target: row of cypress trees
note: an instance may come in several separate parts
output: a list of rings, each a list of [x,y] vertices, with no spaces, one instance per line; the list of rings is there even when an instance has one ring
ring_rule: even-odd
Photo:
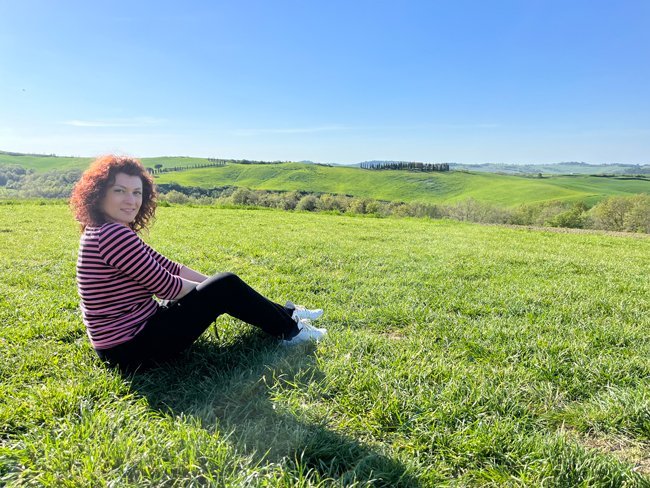
[[[449,163],[434,163],[412,162],[407,162],[397,161],[395,162],[365,162],[360,164],[361,169],[380,170],[406,170],[427,172],[442,171],[449,171]]]
[[[163,164],[157,164],[153,167],[146,167],[147,171],[152,174],[159,174],[169,172],[173,172],[194,169],[210,167],[220,167],[226,165],[226,161],[208,159],[209,163],[197,163],[185,166],[163,167]]]

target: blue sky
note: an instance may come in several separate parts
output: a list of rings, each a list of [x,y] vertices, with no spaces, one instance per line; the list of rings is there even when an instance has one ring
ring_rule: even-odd
[[[0,1],[0,150],[91,156],[111,152],[142,157],[172,155],[345,163],[377,159],[471,163],[535,163],[568,161],[650,163],[650,1],[573,0],[285,1],[78,1]]]

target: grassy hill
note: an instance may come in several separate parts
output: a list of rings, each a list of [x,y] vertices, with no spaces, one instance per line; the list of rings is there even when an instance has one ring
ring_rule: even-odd
[[[465,169],[471,171],[491,172],[515,174],[533,174],[542,173],[547,175],[570,174],[585,174],[589,175],[600,174],[650,174],[650,164],[640,165],[619,163],[603,164],[598,165],[594,164],[575,162],[562,162],[564,163],[546,164],[494,164],[490,163],[478,164],[451,164],[451,169]]]
[[[443,173],[421,173],[405,171],[372,171],[349,167],[326,166],[300,163],[284,163],[280,164],[228,164],[224,167],[193,169],[156,175],[157,183],[176,183],[187,186],[214,187],[229,185],[267,190],[302,191],[345,194],[362,197],[394,201],[438,203],[452,203],[470,198],[503,206],[516,206],[523,203],[534,203],[555,200],[570,202],[583,201],[590,205],[608,196],[650,193],[650,177],[568,175],[537,178],[481,172],[452,171]],[[31,156],[12,156],[0,153],[0,164],[16,164],[39,171],[56,169],[85,168],[89,163],[89,158],[63,158]],[[143,158],[143,165],[150,167],[160,164],[164,167],[188,166],[209,162],[205,159],[179,157]]]
[[[372,171],[355,168],[333,167],[295,163],[268,165],[250,165],[230,164],[224,167],[199,169],[162,174],[155,179],[160,183],[177,183],[188,186],[212,187],[230,185],[269,190],[305,190],[329,193],[336,193],[387,200],[418,201],[433,203],[446,203],[459,201],[471,197],[477,200],[508,206],[552,200],[596,202],[607,196],[650,193],[650,178],[579,176],[556,176],[541,178],[534,178],[486,173],[451,172],[437,173],[420,173],[404,171]]]
[[[218,339],[209,331],[183,360],[134,377],[124,378],[100,364],[89,346],[81,323],[74,278],[78,234],[66,205],[0,204],[0,481],[7,486],[311,486],[648,486],[649,479],[650,311],[650,240],[589,234],[563,234],[414,219],[379,219],[276,211],[178,207],[162,208],[146,240],[166,255],[206,273],[231,270],[276,301],[290,300],[326,309],[321,323],[330,330],[328,339],[316,347],[284,348],[234,318],[220,317]]]
[[[67,157],[59,157],[43,155],[21,155],[14,153],[9,153],[0,151],[0,165],[17,165],[27,169],[31,169],[37,171],[66,170],[71,169],[85,169],[90,163],[93,158]]]
[[[84,169],[91,163],[94,158],[71,157],[66,157],[42,155],[34,155],[11,153],[0,151],[0,164],[17,165],[27,169],[31,169],[38,172],[62,169]],[[142,158],[141,161],[146,166],[154,167],[155,165],[160,164],[164,167],[187,166],[194,164],[207,163],[207,159],[200,158],[180,157],[158,157],[154,158]]]

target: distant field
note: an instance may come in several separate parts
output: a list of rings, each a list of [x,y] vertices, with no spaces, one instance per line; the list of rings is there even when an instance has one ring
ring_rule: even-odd
[[[372,171],[349,167],[335,167],[297,163],[276,164],[229,164],[224,167],[193,169],[156,175],[156,181],[160,183],[176,183],[187,186],[213,187],[229,185],[265,190],[302,191],[343,194],[392,201],[439,203],[453,203],[469,198],[509,207],[525,203],[535,203],[556,200],[568,202],[583,201],[590,205],[608,196],[650,193],[650,178],[635,178],[627,176],[603,177],[583,175],[536,178],[480,172],[453,171],[442,173],[422,173],[403,171]],[[56,169],[85,168],[91,160],[85,158],[62,158],[23,156],[9,156],[0,154],[0,163],[16,164],[39,171]],[[154,167],[158,164],[169,167],[207,163],[207,159],[176,157],[144,158],[142,163],[148,167]]]
[[[585,174],[589,175],[598,174],[633,174],[650,173],[650,165],[614,164],[599,165],[582,163],[535,164],[524,164],[520,165],[508,164],[491,164],[478,164],[472,165],[452,164],[452,169],[465,169],[471,171],[490,172],[516,174],[532,174],[541,173],[549,175],[566,174]]]
[[[276,301],[289,299],[326,309],[321,323],[331,331],[326,341],[316,347],[285,349],[233,318],[218,319],[219,338],[209,331],[184,361],[127,379],[101,366],[88,344],[79,314],[74,271],[78,234],[66,205],[4,204],[0,208],[0,483],[7,486],[252,486],[267,487],[384,486],[388,487],[481,486],[597,487],[646,486],[650,483],[650,339],[650,239],[606,236],[595,233],[565,234],[416,219],[383,219],[265,210],[229,210],[206,207],[162,207],[147,240],[166,255],[206,273],[232,270]]]
[[[92,158],[62,157],[32,156],[25,155],[21,156],[10,155],[0,152],[0,164],[17,165],[28,169],[32,169],[36,171],[46,171],[62,169],[84,169],[92,160]]]
[[[470,173],[453,171],[441,173],[420,173],[404,171],[371,171],[354,168],[332,167],[294,163],[269,165],[250,165],[230,164],[224,167],[199,169],[163,174],[156,177],[156,181],[162,183],[177,183],[188,186],[212,187],[230,185],[269,190],[306,190],[318,192],[347,194],[356,196],[388,200],[415,201],[434,203],[451,203],[472,197],[477,200],[508,206],[554,200],[569,201],[584,201],[590,205],[609,195],[627,195],[639,193],[650,193],[650,179],[632,179],[628,177],[562,176],[533,178],[485,173]]]
[[[16,165],[37,171],[48,171],[58,169],[85,169],[91,162],[95,158],[67,157],[34,156],[26,155],[10,155],[0,152],[0,164],[5,164]],[[187,166],[192,164],[207,163],[207,159],[182,157],[160,157],[156,158],[142,158],[141,160],[145,166],[153,167],[159,163],[166,167],[183,166]]]

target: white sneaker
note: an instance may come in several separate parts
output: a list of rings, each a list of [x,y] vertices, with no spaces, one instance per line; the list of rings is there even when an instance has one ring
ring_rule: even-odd
[[[317,320],[319,318],[323,315],[323,309],[308,309],[303,306],[295,305],[290,301],[286,301],[285,307],[294,309],[293,311],[292,318],[298,322],[301,319]]]
[[[314,327],[308,319],[300,319],[298,322],[299,332],[297,335],[287,340],[282,340],[282,345],[293,345],[312,341],[319,342],[327,333],[327,329]]]

